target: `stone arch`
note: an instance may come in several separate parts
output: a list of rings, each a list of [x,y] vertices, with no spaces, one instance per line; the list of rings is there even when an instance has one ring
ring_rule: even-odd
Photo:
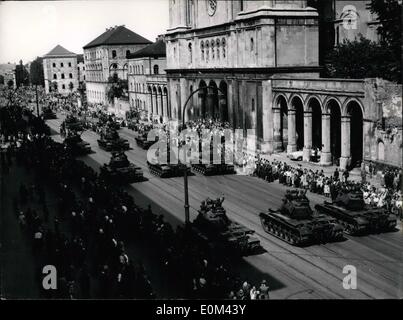
[[[346,113],[347,117],[350,117],[350,142],[351,160],[351,164],[354,168],[360,166],[363,158],[363,122],[364,116],[362,107],[357,100],[353,99],[346,104]]]
[[[304,101],[300,95],[296,94],[295,94],[290,97],[289,104],[288,103],[290,111],[291,110],[295,110],[295,135],[296,135],[295,139],[297,150],[302,150],[302,149],[304,145],[304,106],[303,101]]]
[[[273,122],[274,128],[273,135],[274,141],[274,149],[277,151],[283,151],[287,148],[288,142],[288,98],[283,94],[281,93],[276,95],[274,99],[273,118],[274,124]]]
[[[322,144],[322,107],[320,99],[316,96],[312,95],[307,98],[306,102],[306,106],[307,118],[311,117],[312,130],[311,131],[312,136],[311,147],[314,148],[321,148]]]
[[[330,130],[330,146],[329,146],[331,158],[330,157],[330,162],[334,163],[338,161],[341,156],[341,119],[342,113],[340,101],[334,97],[330,97],[325,100],[325,102],[322,107],[322,114],[330,115],[330,128],[322,128],[323,132],[327,135],[326,130]]]
[[[384,161],[385,159],[385,145],[382,139],[378,139],[377,144],[377,160],[380,161]]]
[[[312,100],[316,100],[322,108],[322,100],[316,95],[311,94],[307,96],[304,103],[304,111],[308,112],[313,111],[310,109],[310,105],[312,101]]]
[[[354,102],[360,107],[361,111],[361,112],[364,118],[365,113],[365,109],[363,105],[359,99],[352,97],[350,97],[343,103],[341,108],[342,114],[342,116],[349,116],[348,113],[348,105],[350,105],[350,103]]]

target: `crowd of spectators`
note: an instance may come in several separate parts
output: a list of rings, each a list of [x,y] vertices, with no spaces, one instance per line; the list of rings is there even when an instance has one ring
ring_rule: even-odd
[[[334,200],[337,195],[339,190],[343,188],[360,188],[363,192],[364,200],[366,204],[388,209],[402,219],[403,218],[402,209],[402,193],[401,189],[402,183],[402,171],[398,169],[390,169],[383,172],[384,182],[382,187],[376,187],[366,180],[362,181],[351,181],[349,175],[349,170],[341,171],[336,168],[332,176],[325,175],[324,171],[319,169],[315,170],[304,168],[300,165],[296,166],[292,166],[284,162],[277,160],[270,161],[266,159],[257,158],[255,169],[253,174],[269,182],[277,180],[281,183],[290,187],[302,188],[314,193],[321,194]]]
[[[268,298],[268,285],[266,281],[257,286],[252,286],[232,270],[232,258],[218,254],[187,228],[179,227],[175,230],[165,221],[163,216],[154,214],[150,208],[140,208],[129,194],[119,187],[110,184],[100,178],[96,172],[81,161],[75,159],[58,143],[54,141],[46,134],[29,134],[20,138],[21,142],[18,148],[8,148],[6,153],[11,155],[1,159],[7,164],[14,156],[17,163],[35,173],[37,183],[31,186],[22,184],[19,197],[15,201],[15,208],[18,219],[22,228],[32,240],[33,250],[42,263],[56,266],[60,286],[56,293],[48,297],[57,298],[155,298],[151,283],[141,262],[132,259],[127,252],[126,243],[133,241],[140,243],[146,243],[154,249],[160,258],[160,266],[165,277],[176,276],[184,289],[183,298],[220,298],[261,299]],[[58,197],[57,211],[53,220],[51,220],[44,190],[44,184],[50,184]],[[38,201],[42,210],[30,208],[33,201]],[[179,275],[177,270],[184,270]]]

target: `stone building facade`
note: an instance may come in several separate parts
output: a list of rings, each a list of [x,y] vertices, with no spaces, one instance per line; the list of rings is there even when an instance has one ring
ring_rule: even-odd
[[[185,120],[195,118],[215,118],[229,122],[234,129],[240,128],[254,133],[257,143],[256,147],[262,153],[285,152],[290,154],[298,150],[303,151],[303,159],[309,162],[312,148],[321,148],[320,165],[338,164],[342,169],[354,167],[369,161],[382,161],[386,164],[401,165],[401,157],[388,156],[387,149],[401,155],[401,129],[395,129],[394,142],[385,143],[388,128],[379,127],[388,98],[382,93],[390,84],[380,79],[325,79],[319,77],[319,45],[318,12],[308,5],[308,1],[215,1],[170,0],[170,27],[167,31],[167,76],[172,120],[181,120],[184,106],[189,97],[189,102],[184,114]],[[399,109],[401,114],[401,100]]]
[[[48,53],[43,56],[43,62],[45,85],[45,92],[56,91],[61,94],[65,95],[76,91],[78,87],[77,60],[77,55],[74,53],[67,50],[58,44],[57,46]]]
[[[170,109],[168,95],[166,72],[166,45],[163,37],[159,37],[154,44],[148,46],[141,50],[130,55],[129,64],[128,84],[129,88],[129,98],[131,107],[142,112],[149,119],[157,120],[160,122],[166,122],[170,117]]]
[[[109,78],[116,73],[121,80],[127,80],[128,72],[128,62],[127,55],[143,48],[151,43],[150,41],[133,32],[122,25],[106,29],[106,31],[84,47],[84,56],[87,97],[89,103],[103,104],[108,105],[109,103],[107,96],[109,85]]]

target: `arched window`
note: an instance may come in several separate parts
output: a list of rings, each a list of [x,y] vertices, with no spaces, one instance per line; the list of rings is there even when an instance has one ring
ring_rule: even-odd
[[[112,50],[112,58],[116,58],[117,54],[116,55],[116,50]]]
[[[141,73],[144,74],[144,68],[142,64],[141,69]]]
[[[217,60],[221,59],[220,58],[220,41],[218,38],[216,41],[217,52],[216,57],[217,55]]]
[[[203,62],[205,58],[204,53],[204,43],[205,42],[201,41],[201,59]]]
[[[54,74],[53,77],[53,79],[57,79],[57,74]]]
[[[158,65],[154,65],[153,70],[154,70],[154,74],[157,74],[155,75],[159,74],[159,66]]]
[[[73,77],[72,73],[69,73],[69,78],[72,79]]]
[[[209,60],[209,49],[210,51],[209,46],[209,41],[206,41],[206,62],[210,61]]]
[[[252,112],[255,112],[255,101],[256,100],[252,99],[252,104],[251,109],[252,107]]]
[[[378,143],[378,160],[380,161],[384,161],[385,159],[385,148],[384,144],[382,140],[379,140]]]
[[[223,57],[225,60],[226,56],[226,45],[225,38],[223,38],[222,41],[222,51]]]
[[[65,79],[64,73],[61,74],[61,79]]]
[[[250,51],[253,52],[254,50],[254,40],[252,37],[250,40]]]
[[[211,55],[213,61],[215,58],[215,44],[213,39],[211,42]]]
[[[190,43],[188,44],[189,56],[189,64],[193,63],[192,62],[192,43]]]

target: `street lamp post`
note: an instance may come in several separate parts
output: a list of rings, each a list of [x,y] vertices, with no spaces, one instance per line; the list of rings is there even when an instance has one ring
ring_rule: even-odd
[[[185,206],[184,204],[185,212],[185,225],[187,228],[190,224],[189,200],[188,191],[188,176],[187,167],[185,159],[185,153],[184,155],[184,188]],[[182,112],[182,130],[184,129],[185,125],[185,113],[188,103],[194,94],[201,90],[207,90],[208,88],[215,89],[216,89],[222,93],[226,98],[227,100],[227,97],[223,91],[218,87],[209,86],[205,86],[197,89],[192,92],[191,92],[184,105]],[[183,142],[186,143],[186,140]]]

